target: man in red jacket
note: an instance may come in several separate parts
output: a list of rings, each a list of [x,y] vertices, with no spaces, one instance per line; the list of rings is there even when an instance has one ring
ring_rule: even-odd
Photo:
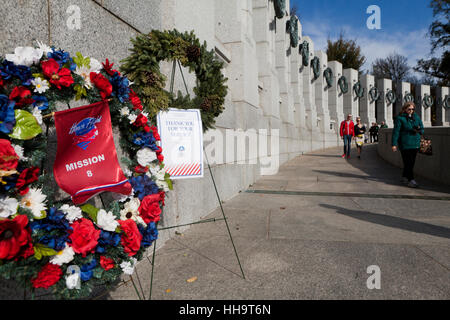
[[[349,114],[347,116],[347,120],[342,121],[341,125],[340,126],[340,135],[341,137],[344,141],[344,153],[341,158],[350,158],[351,142],[355,135],[354,126],[354,124],[352,120],[352,116],[353,115]]]

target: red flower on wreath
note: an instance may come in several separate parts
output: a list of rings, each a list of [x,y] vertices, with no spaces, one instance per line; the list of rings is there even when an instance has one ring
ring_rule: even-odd
[[[162,149],[159,145],[158,148],[158,149],[159,150],[155,151],[157,155],[157,158],[160,162],[161,164],[164,160],[164,156],[162,154]]]
[[[4,139],[0,139],[0,170],[5,171],[12,171],[16,169],[17,167],[19,158],[11,144],[9,140]]]
[[[142,127],[143,128],[145,132],[150,132],[150,126],[148,126],[148,118],[144,115],[141,112],[137,117],[134,123],[132,124],[138,127]]]
[[[108,75],[112,76],[117,72],[120,76],[120,72],[116,70],[113,70],[112,68],[114,64],[109,62],[109,58],[108,60],[107,58],[105,63],[102,63],[102,65],[105,71]]]
[[[128,254],[129,256],[133,256],[139,251],[142,238],[142,234],[140,233],[136,224],[132,219],[128,219],[124,221],[120,220],[118,221],[120,225],[123,232],[121,236],[121,243],[124,248],[124,252]]]
[[[146,173],[150,170],[149,169],[148,167],[143,167],[140,165],[139,165],[135,167],[135,172],[140,174],[145,173]]]
[[[32,94],[31,91],[26,88],[27,87],[20,86],[19,87],[15,87],[10,94],[9,99],[16,102],[16,106],[20,107],[20,106],[32,104],[35,101],[31,98]]]
[[[43,288],[47,289],[52,286],[56,284],[60,279],[63,273],[59,265],[48,263],[41,270],[35,278],[31,279],[32,284],[34,288]]]
[[[5,219],[0,221],[0,259],[10,260],[14,258],[22,257],[27,258],[30,254],[29,250],[32,245],[31,240],[31,234],[29,228],[27,228],[28,223],[28,219],[26,215],[17,215],[13,220]]]
[[[113,89],[113,88],[111,84],[106,77],[99,73],[91,72],[90,75],[90,79],[91,81],[100,92],[102,99],[106,99],[107,97],[111,96]]]
[[[106,271],[110,270],[110,269],[114,268],[115,264],[114,265],[114,260],[106,257],[105,256],[101,256],[100,259],[100,264],[102,268]]]
[[[83,257],[86,257],[87,253],[93,252],[98,243],[101,231],[96,229],[92,222],[93,221],[83,218],[74,222],[71,226],[73,230],[69,238],[71,241],[73,250],[77,253],[82,254]]]
[[[141,217],[144,221],[146,223],[154,222],[158,222],[160,219],[161,209],[159,203],[161,199],[161,197],[159,193],[157,194],[147,195],[141,202],[139,209],[139,212]]]
[[[158,132],[158,129],[154,126],[150,127],[150,128],[156,141],[160,141],[161,140],[160,136]]]
[[[28,168],[21,172],[17,181],[16,186],[16,187],[20,194],[21,195],[23,196],[28,193],[30,184],[38,180],[38,177],[40,169],[39,167],[30,167],[32,168]]]
[[[133,108],[135,111],[136,109],[142,111],[143,109],[143,107],[140,99],[136,93],[135,94],[134,90],[130,89],[129,97],[131,104],[132,102]]]
[[[43,73],[45,77],[49,79],[49,82],[54,85],[59,89],[61,89],[61,86],[70,87],[74,82],[72,77],[71,72],[68,68],[60,68],[60,65],[53,59],[48,59],[50,60],[41,62],[42,68]]]

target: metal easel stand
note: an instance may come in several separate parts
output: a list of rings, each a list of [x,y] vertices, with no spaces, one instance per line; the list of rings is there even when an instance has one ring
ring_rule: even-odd
[[[208,167],[217,197],[219,203],[223,218],[219,219],[213,218],[199,221],[191,223],[157,229],[160,231],[171,229],[184,226],[221,221],[221,220],[225,221],[226,226],[234,251],[237,260],[242,274],[243,279],[246,279],[238,253],[231,233],[229,225],[227,220],[217,188],[212,170],[206,153],[205,149],[203,149]],[[188,89],[181,66],[180,62],[174,59],[172,70],[170,87],[170,91],[173,95],[175,74],[177,62],[184,84],[187,94],[189,94]],[[154,268],[156,248],[156,239],[153,244],[153,248],[152,261],[147,257],[152,267],[150,285],[149,299],[151,301],[153,284]],[[135,285],[136,293],[137,289]],[[138,294],[139,298],[141,296]]]

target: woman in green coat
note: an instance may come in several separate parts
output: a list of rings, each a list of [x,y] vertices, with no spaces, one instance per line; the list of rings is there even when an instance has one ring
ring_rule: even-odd
[[[402,182],[409,185],[407,187],[417,188],[418,184],[414,179],[414,173],[413,173],[416,157],[420,147],[421,136],[424,132],[424,126],[419,116],[415,112],[415,106],[414,102],[408,102],[404,104],[401,113],[396,117],[392,137],[392,150],[395,152],[400,149],[404,166],[402,178]]]

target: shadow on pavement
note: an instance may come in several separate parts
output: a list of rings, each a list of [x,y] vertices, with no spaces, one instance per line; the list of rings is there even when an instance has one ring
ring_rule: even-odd
[[[320,170],[313,170],[316,172],[340,177],[355,178],[366,180],[382,182],[392,185],[408,188],[400,182],[401,175],[403,169],[394,166],[387,162],[378,155],[377,148],[377,144],[365,144],[360,159],[357,158],[356,148],[352,148],[351,153],[351,158],[347,160],[343,159],[342,160],[365,173],[367,175],[361,175],[334,171]],[[417,191],[423,190],[450,194],[450,186],[429,180],[424,177],[417,176],[416,179],[420,186]],[[324,155],[328,157],[332,155]]]
[[[443,227],[430,224],[402,218],[381,214],[372,213],[367,211],[353,210],[341,207],[325,204],[320,204],[320,206],[326,208],[334,210],[339,214],[360,220],[393,228],[402,229],[408,231],[430,235],[450,239],[450,229]]]

